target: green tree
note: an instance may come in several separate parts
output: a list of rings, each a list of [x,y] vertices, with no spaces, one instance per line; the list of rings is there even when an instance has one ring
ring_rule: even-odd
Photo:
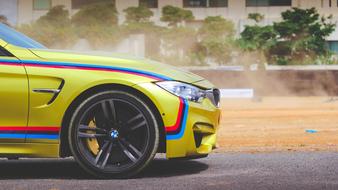
[[[146,55],[147,57],[156,58],[160,57],[160,51],[159,51],[161,43],[161,39],[160,35],[163,28],[155,25],[154,23],[150,21],[150,19],[153,15],[153,13],[149,8],[142,4],[138,7],[130,7],[124,10],[125,15],[126,19],[125,23],[121,26],[122,32],[124,35],[137,34],[143,34],[145,37],[145,43]]]
[[[252,26],[245,26],[245,28],[242,32],[241,34],[241,38],[239,40],[240,47],[245,50],[254,51],[264,51],[270,48],[276,44],[277,33],[275,31],[273,27],[269,25],[265,26],[254,25]]]
[[[170,26],[177,27],[178,25],[179,24],[184,22],[193,20],[194,18],[192,11],[169,5],[162,7],[162,12],[161,21],[166,22],[168,22],[169,27]]]
[[[322,58],[329,58],[331,54],[326,44],[325,39],[327,37],[334,31],[336,25],[331,22],[331,16],[325,17],[321,17],[315,8],[306,9],[293,8],[282,13],[282,21],[276,22],[272,25],[260,26],[257,23],[253,26],[245,26],[244,30],[241,34],[239,41],[240,46],[245,50],[263,52],[269,63],[286,64],[313,64],[321,60],[326,60]]]
[[[121,33],[119,28],[117,25],[117,12],[114,4],[103,1],[104,2],[95,3],[85,6],[84,6],[73,16],[71,21],[75,28],[76,33],[80,38],[84,38],[89,41],[93,48],[102,48],[102,46],[109,46],[113,44],[118,42],[121,38]]]
[[[192,11],[169,5],[162,7],[162,12],[161,21],[168,23],[169,28],[162,28],[160,35],[161,48],[163,52],[160,58],[162,61],[170,63],[177,65],[187,65],[191,63],[191,59],[190,56],[193,51],[197,41],[196,30],[190,27],[184,25],[185,22],[193,20],[194,18]]]
[[[255,24],[251,26],[247,25],[245,27],[241,34],[241,38],[238,41],[239,47],[246,51],[250,52],[250,56],[252,56],[253,60],[252,62],[248,63],[246,61],[242,64],[245,66],[250,66],[250,64],[256,63],[258,64],[260,69],[264,69],[265,68],[266,58],[266,53],[269,49],[270,48],[276,44],[276,40],[277,35],[275,31],[274,30],[273,26],[269,25],[264,26],[260,26],[259,23],[264,16],[259,14],[252,13],[248,15],[248,19],[254,20]],[[246,53],[248,52],[243,52]],[[259,62],[254,62],[257,61]]]
[[[77,27],[82,28],[80,27],[97,26],[113,26],[117,24],[117,12],[115,7],[113,3],[99,2],[101,3],[96,3],[85,6],[82,7],[72,18],[72,23]]]
[[[177,65],[188,64],[190,63],[190,58],[189,56],[192,52],[193,48],[195,45],[197,41],[196,31],[192,28],[179,26],[180,27],[175,27],[164,30],[163,30],[161,34],[162,46],[165,51],[165,55],[162,56],[162,58],[165,58],[164,62],[169,62],[169,63]]]
[[[231,59],[231,54],[233,50],[234,44],[234,38],[235,30],[234,23],[223,18],[219,16],[210,16],[205,19],[201,27],[198,32],[198,38],[200,39],[198,55],[199,55],[199,59],[203,64],[205,60],[200,56],[211,58],[217,63],[221,65],[227,64]]]
[[[126,15],[126,22],[131,23],[129,22],[144,23],[148,23],[150,22],[150,18],[153,16],[153,12],[147,7],[142,5],[141,6],[135,7],[130,7],[124,10],[124,11]]]
[[[260,26],[256,24],[257,25],[251,26],[245,26],[245,28],[241,34],[241,38],[237,41],[240,48],[246,52],[243,53],[249,53],[252,58],[250,63],[249,63],[245,60],[241,64],[245,65],[247,70],[251,64],[258,64],[259,68],[264,70],[265,68],[265,64],[267,61],[267,53],[271,47],[273,47],[277,42],[277,38],[276,40],[277,35],[272,26],[269,25],[265,26]]]
[[[74,33],[71,24],[69,16],[69,12],[61,5],[50,8],[46,15],[40,17],[37,21],[30,24],[23,25],[18,28],[19,30],[35,39],[48,47],[57,48],[61,48],[70,47],[75,41],[77,37]]]
[[[256,23],[262,22],[260,21],[264,20],[264,15],[263,15],[259,13],[249,13],[248,15],[248,19],[254,20]]]
[[[233,22],[225,19],[223,17],[219,16],[210,16],[206,18],[205,19],[203,23],[203,24],[199,30],[199,34],[203,35],[212,36],[221,36],[219,37],[233,36],[235,33],[235,27]]]
[[[71,24],[68,10],[66,10],[64,6],[60,5],[59,5],[50,9],[46,14],[46,15],[40,17],[37,21],[38,24],[45,25],[53,25],[56,27],[69,27]]]
[[[126,20],[123,26],[122,27],[123,31],[128,34],[137,33],[142,33],[148,35],[153,35],[155,31],[156,32],[158,31],[159,27],[155,26],[153,22],[150,21],[150,19],[153,15],[153,12],[148,8],[142,5],[138,7],[130,7],[124,10],[126,18]]]
[[[293,8],[292,10],[288,10],[282,13],[283,21],[272,24],[274,29],[278,35],[278,42],[275,47],[271,48],[270,54],[278,60],[285,59],[293,63],[297,63],[297,64],[310,62],[310,63],[315,61],[322,56],[327,57],[331,54],[326,44],[326,39],[335,29],[335,25],[330,21],[332,16],[324,17],[326,16],[320,16],[315,8],[305,9]]]

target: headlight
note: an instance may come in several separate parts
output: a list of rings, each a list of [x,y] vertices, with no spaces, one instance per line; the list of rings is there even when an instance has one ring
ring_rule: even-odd
[[[188,100],[195,102],[201,102],[206,96],[206,91],[192,85],[187,84],[185,83],[174,81],[164,81],[160,82],[155,83],[162,88],[175,95]]]

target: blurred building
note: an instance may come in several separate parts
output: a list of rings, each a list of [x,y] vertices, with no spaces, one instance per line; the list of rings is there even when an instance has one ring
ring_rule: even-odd
[[[123,10],[131,6],[137,6],[142,3],[148,6],[154,13],[153,21],[158,24],[164,24],[160,22],[161,10],[163,6],[170,5],[181,7],[192,11],[197,21],[193,23],[198,25],[206,16],[215,16],[219,15],[231,20],[236,24],[237,31],[241,31],[245,25],[250,23],[251,21],[247,19],[249,13],[253,13],[257,12],[265,16],[263,23],[268,24],[281,19],[280,13],[292,7],[309,8],[316,7],[320,14],[327,15],[332,14],[335,21],[338,21],[338,0],[18,0],[18,15],[17,22],[18,24],[27,23],[37,19],[48,11],[49,8],[56,5],[64,5],[69,10],[71,14],[74,14],[81,6],[100,1],[109,1],[114,3],[119,13],[119,21],[121,24],[124,20]],[[328,42],[331,49],[338,52],[338,26],[337,30],[328,38]]]
[[[9,23],[15,25],[17,22],[17,0],[0,0],[0,15],[1,15],[5,16],[8,20]]]

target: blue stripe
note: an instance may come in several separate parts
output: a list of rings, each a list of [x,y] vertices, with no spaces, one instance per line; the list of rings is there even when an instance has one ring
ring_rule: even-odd
[[[171,78],[166,76],[150,72],[133,69],[127,68],[118,67],[101,65],[89,64],[83,64],[64,62],[48,62],[29,60],[24,60],[20,61],[14,60],[8,60],[0,59],[0,62],[2,62],[17,63],[41,65],[52,66],[59,66],[85,68],[102,69],[106,69],[114,71],[114,70],[121,71],[136,73],[158,78],[164,80],[172,80]]]
[[[16,134],[6,133],[2,133],[1,135],[0,133],[0,138],[11,139],[25,139],[26,135],[27,134]]]
[[[181,129],[181,130],[178,134],[172,135],[167,135],[166,138],[168,140],[176,140],[182,138],[184,134],[187,123],[188,112],[189,108],[188,101],[186,100],[184,100],[185,107],[183,120],[181,126],[182,124]]]
[[[29,139],[51,139],[55,140],[59,139],[59,135],[42,134],[27,134],[26,138]]]
[[[59,139],[59,135],[42,134],[15,134],[7,133],[3,133],[1,134],[0,135],[0,139],[26,139],[24,138],[29,139],[50,139],[55,140]]]

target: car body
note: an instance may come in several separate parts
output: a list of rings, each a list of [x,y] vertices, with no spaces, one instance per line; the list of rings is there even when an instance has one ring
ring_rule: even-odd
[[[108,89],[116,90],[129,93],[136,98],[140,98],[149,109],[155,119],[159,135],[157,152],[165,152],[167,158],[187,158],[202,157],[208,155],[216,145],[216,133],[220,118],[219,99],[219,91],[208,81],[194,74],[160,63],[146,59],[116,54],[103,54],[79,53],[47,49],[36,42],[0,23],[0,116],[0,155],[4,157],[64,157],[74,155],[70,148],[69,123],[77,107],[92,95]],[[198,101],[191,101],[183,97],[174,94],[161,86],[158,82],[163,82],[167,85],[181,88],[180,84],[186,84],[200,90],[203,94]],[[116,131],[110,131],[112,137]],[[96,141],[93,146],[99,146]],[[166,81],[178,82],[171,83]],[[120,106],[124,107],[120,102]]]

